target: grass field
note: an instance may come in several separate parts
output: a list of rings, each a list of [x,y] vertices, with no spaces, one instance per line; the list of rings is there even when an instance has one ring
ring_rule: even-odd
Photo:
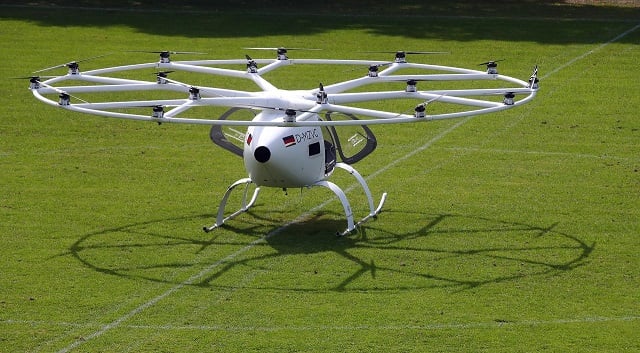
[[[174,10],[146,12],[0,5],[0,42],[2,49],[0,145],[0,352],[430,352],[640,352],[640,132],[638,83],[640,78],[640,11],[631,1],[624,7],[563,6],[554,8],[550,1],[524,2],[505,13],[487,10],[472,17],[475,7],[446,8],[437,0],[433,13],[423,4],[409,26],[402,17],[412,8],[392,9],[390,18],[364,10],[361,16],[300,15],[296,13],[276,15],[257,5],[250,11],[211,8],[202,13]],[[488,59],[505,58],[500,73],[526,79],[535,63],[540,66],[541,89],[533,103],[495,115],[422,124],[375,127],[379,148],[355,167],[366,177],[374,195],[390,193],[383,213],[350,238],[335,238],[335,231],[345,226],[341,206],[327,190],[265,190],[255,209],[208,235],[200,227],[213,223],[217,205],[227,186],[245,175],[241,159],[211,144],[206,127],[146,124],[75,114],[41,104],[29,93],[27,80],[10,79],[53,65],[110,52],[116,54],[83,63],[85,69],[156,60],[151,56],[126,50],[181,50],[209,52],[208,58],[243,58],[246,47],[322,47],[320,52],[296,52],[295,57],[310,57],[384,60],[386,55],[361,52],[394,49],[444,51],[451,54],[413,58],[419,62],[474,68]],[[295,70],[289,76],[273,74],[272,81],[283,87],[303,88],[345,79],[351,72],[325,71],[317,73]],[[364,199],[349,177],[336,171],[335,183],[354,190],[348,193],[355,213],[365,215]],[[359,13],[350,1],[343,13]]]

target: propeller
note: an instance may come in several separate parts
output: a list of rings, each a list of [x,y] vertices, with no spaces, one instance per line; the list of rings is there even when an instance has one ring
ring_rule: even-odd
[[[533,72],[531,76],[532,77],[537,77],[538,75],[538,65],[535,65],[534,68]]]
[[[497,67],[497,62],[503,61],[506,59],[501,59],[497,60],[492,60],[482,63],[479,64],[479,66],[486,65],[487,69],[487,73],[492,74],[498,74]]]
[[[69,105],[70,103],[70,98],[72,97],[84,103],[90,103],[80,98],[69,94],[63,90],[44,83],[39,81],[37,81],[40,85],[44,86],[53,90],[58,93],[59,93],[59,105]]]
[[[492,60],[488,61],[478,64],[479,66],[486,65],[492,65],[498,62],[500,62],[505,60],[507,59],[500,59],[498,60]]]
[[[319,51],[323,49],[311,48],[300,48],[294,47],[296,48],[288,47],[246,47],[242,49],[255,50],[271,50],[282,51],[286,52],[289,50],[300,50],[315,51]]]
[[[258,71],[258,66],[257,64],[249,55],[245,54],[245,56],[247,60],[247,65],[246,63],[247,68],[247,72],[252,73],[257,73]]]
[[[42,78],[55,78],[60,76],[27,76],[23,77],[14,77],[14,79],[29,79],[30,83],[30,89],[38,89],[42,86],[49,88],[60,94],[59,95],[60,100],[59,103],[61,105],[68,105],[70,102],[70,98],[72,97],[76,99],[85,103],[90,103],[80,98],[72,95],[71,95],[64,91],[60,89],[50,85],[44,83],[39,80]]]
[[[529,87],[534,89],[538,89],[539,87],[538,71],[538,67],[539,66],[535,65],[533,72],[529,79],[528,84],[529,82]]]
[[[160,72],[156,72],[155,74],[157,78],[157,83],[160,84],[166,84],[169,80],[167,77],[168,74],[173,72],[175,71],[158,71]]]
[[[322,83],[319,83],[319,89],[316,95],[316,103],[319,104],[324,104],[328,103],[328,96],[326,92]]]
[[[416,118],[422,118],[426,117],[426,107],[431,103],[443,97],[445,95],[443,94],[436,97],[432,98],[417,105],[414,109],[414,114]]]
[[[372,77],[377,77],[378,75],[379,68],[382,67],[391,65],[394,62],[388,62],[386,63],[376,64],[372,64],[368,66],[368,72],[367,76]],[[351,72],[359,70],[362,70],[359,68],[354,68],[356,69],[351,69],[345,71],[347,72]]]
[[[296,117],[298,113],[308,113],[319,114],[315,111],[301,109],[291,108],[286,108],[274,106],[270,106],[255,104],[241,104],[234,107],[239,108],[244,108],[262,110],[266,110],[281,111],[285,113],[284,120],[284,122],[290,123],[296,121]]]
[[[407,51],[399,50],[397,51],[368,51],[365,53],[388,53],[395,54],[395,57],[394,62],[399,63],[406,63],[406,56],[407,54],[411,55],[418,54],[448,54],[448,52],[430,51]]]
[[[161,54],[159,55],[162,57],[168,57],[172,54],[192,54],[201,55],[208,54],[204,52],[188,51],[154,51],[134,50],[126,51],[128,52],[149,53]]]
[[[92,57],[74,61],[71,61],[63,64],[57,65],[36,71],[32,72],[33,73],[37,73],[55,69],[63,67],[68,67],[69,69],[69,73],[72,74],[77,74],[79,69],[79,63],[82,62],[91,60],[107,56],[112,54],[113,53],[108,53],[106,54],[100,55]]]
[[[61,77],[59,76],[51,76],[33,75],[29,75],[31,76],[13,77],[10,79],[28,79],[32,80],[34,79],[38,80],[42,78],[52,78]]]
[[[406,79],[392,79],[388,81],[402,82],[406,82],[407,86],[405,90],[407,91],[405,92],[416,92],[416,86],[418,82],[426,81],[430,81],[428,79],[414,78],[410,78]]]
[[[49,78],[55,78],[60,76],[45,76],[31,75],[33,76],[14,77],[11,79],[29,79],[30,85],[29,89],[36,89],[40,88],[40,79],[44,78],[48,79]]]
[[[506,105],[514,105],[515,101],[514,102],[515,94],[512,92],[507,92],[504,96],[503,103]]]
[[[204,52],[186,51],[152,51],[136,50],[132,50],[127,52],[137,52],[148,53],[152,53],[165,54],[163,53],[172,54],[208,54]]]
[[[204,52],[188,51],[167,51],[169,50],[161,51],[153,51],[135,50],[127,51],[129,52],[153,53],[159,54],[160,59],[160,63],[169,63],[170,61],[170,55],[173,54],[192,54],[201,55],[208,54]]]
[[[170,79],[167,76],[166,78],[166,73],[169,73],[173,71],[168,71],[170,72],[160,72],[158,73],[158,77],[160,77],[164,80],[168,82],[169,82],[189,88],[194,87],[194,86],[181,82],[176,80]],[[165,75],[163,76],[162,74],[164,73]]]
[[[400,54],[400,53],[412,55],[415,54],[449,54],[449,52],[433,51],[407,51],[400,50],[396,51],[366,51],[363,53],[383,53]]]
[[[323,49],[305,48],[294,48],[276,47],[278,48],[272,47],[247,47],[242,49],[253,50],[268,50],[272,51],[275,50],[277,54],[277,59],[280,60],[287,60],[288,58],[286,54],[287,54],[288,50],[297,50],[314,51],[318,51]]]
[[[185,87],[189,88],[189,99],[194,100],[199,100],[201,97],[200,93],[200,89],[192,85],[187,84],[176,80],[170,79],[166,77],[166,73],[174,72],[172,71],[166,71],[164,72],[159,72],[157,76],[157,80],[158,84],[165,84],[169,82]]]

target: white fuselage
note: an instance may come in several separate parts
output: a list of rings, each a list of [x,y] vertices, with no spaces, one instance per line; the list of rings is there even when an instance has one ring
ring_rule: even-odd
[[[245,136],[244,151],[243,156],[245,167],[252,181],[259,186],[289,188],[309,186],[326,178],[327,174],[325,166],[325,145],[321,127],[275,127],[253,126],[248,128]],[[271,116],[257,117],[272,119],[274,114],[284,115],[280,112],[264,112],[260,114]]]

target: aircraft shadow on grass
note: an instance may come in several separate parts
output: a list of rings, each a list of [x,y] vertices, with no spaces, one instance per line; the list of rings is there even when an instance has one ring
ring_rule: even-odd
[[[250,213],[207,235],[194,231],[186,236],[175,236],[175,229],[182,229],[196,220],[209,219],[210,215],[177,217],[173,219],[151,220],[93,232],[82,236],[70,247],[65,255],[71,255],[83,265],[101,273],[130,279],[179,284],[224,290],[232,271],[269,272],[275,266],[286,265],[287,284],[269,286],[259,282],[243,284],[243,288],[258,290],[312,291],[358,291],[413,290],[433,288],[449,288],[455,291],[466,290],[489,284],[510,282],[533,277],[545,278],[564,273],[585,264],[596,245],[588,244],[577,236],[557,231],[557,224],[540,226],[480,217],[450,214],[424,215],[418,214],[410,215],[414,229],[404,233],[394,233],[385,228],[375,228],[375,222],[366,224],[356,235],[337,238],[334,231],[342,226],[340,215],[319,211],[304,221],[278,227],[269,216]],[[201,273],[187,283],[173,279],[177,270],[188,274]],[[321,289],[308,280],[311,276],[323,276]],[[211,247],[228,248],[223,255],[212,255]]]
[[[136,11],[87,11],[88,8],[102,6],[99,1],[90,2],[80,9],[72,7],[78,4],[62,1],[62,6],[46,6],[42,5],[0,7],[0,18],[26,20],[40,25],[48,31],[55,27],[97,27],[103,29],[112,26],[127,26],[143,33],[180,38],[259,38],[265,36],[285,36],[310,35],[343,29],[365,30],[372,35],[372,44],[376,44],[375,37],[381,35],[407,38],[466,41],[489,40],[537,42],[546,44],[599,43],[602,38],[592,35],[604,32],[609,24],[606,20],[617,21],[625,20],[634,25],[640,18],[640,8],[593,5],[571,6],[561,4],[556,0],[538,0],[494,3],[471,1],[451,5],[451,1],[417,1],[400,7],[388,0],[383,13],[376,7],[354,3],[334,2],[335,9],[331,8],[332,2],[324,3],[320,9],[315,2],[299,3],[294,9],[287,3],[257,1],[248,6],[240,6],[234,1],[223,2],[191,1],[181,9],[159,11],[157,1],[150,4],[140,1]],[[544,18],[559,17],[550,33],[548,21],[523,21],[530,16]],[[596,19],[600,22],[597,29],[592,24],[568,20],[573,19]],[[193,48],[148,48],[148,50],[188,50]],[[635,40],[631,35],[619,41],[626,42]],[[263,43],[267,46],[282,45],[285,43]],[[113,8],[119,5],[107,3],[106,8]],[[457,20],[451,20],[455,16],[462,16]],[[132,6],[128,1],[126,8]],[[110,35],[106,29],[105,36]]]

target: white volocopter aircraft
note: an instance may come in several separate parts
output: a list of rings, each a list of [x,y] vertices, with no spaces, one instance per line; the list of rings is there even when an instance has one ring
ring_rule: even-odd
[[[348,227],[338,235],[346,235],[355,230],[358,225],[379,214],[386,199],[385,192],[376,208],[366,180],[350,165],[371,154],[378,142],[367,125],[423,122],[464,117],[501,111],[522,105],[534,98],[538,89],[537,65],[527,81],[498,74],[497,60],[484,63],[486,71],[407,62],[407,55],[428,53],[397,51],[393,61],[314,59],[289,59],[287,48],[245,48],[276,50],[277,56],[273,59],[253,59],[246,54],[246,59],[181,61],[171,61],[171,54],[204,54],[191,52],[160,51],[157,62],[110,67],[80,72],[79,60],[37,71],[33,74],[66,67],[69,72],[60,76],[30,76],[30,88],[34,96],[44,103],[72,111],[116,118],[166,123],[204,124],[212,126],[210,136],[214,143],[242,157],[249,177],[237,180],[228,188],[220,203],[215,224],[203,229],[207,232],[221,226],[227,221],[246,211],[255,204],[261,187],[300,188],[320,186],[330,189],[339,199],[344,209]],[[349,65],[363,68],[363,76],[305,90],[287,90],[278,88],[263,77],[266,73],[292,65]],[[355,178],[364,191],[368,200],[369,214],[355,223],[349,201],[340,187],[328,180],[336,168],[344,169]],[[221,81],[220,76],[247,80],[254,83],[257,89],[250,91],[184,83],[167,77],[173,72],[188,73],[201,80],[204,74],[210,76],[212,82]],[[404,113],[357,107],[356,103],[388,100],[412,103]],[[422,81],[433,82],[425,85],[443,85],[432,81],[456,82],[457,87],[471,86],[478,87],[485,81],[493,81],[488,88],[474,88],[419,90],[417,86]],[[225,207],[232,190],[245,185],[241,208],[225,217]],[[192,117],[200,106],[229,107],[225,113],[217,117]],[[151,91],[162,91],[169,99],[141,99]],[[436,103],[448,107],[439,113],[428,113]],[[87,102],[88,97],[107,97],[99,102]],[[150,69],[155,71],[155,80],[148,80]],[[379,90],[363,91],[365,85]],[[397,82],[407,83],[399,90]],[[246,127],[246,132],[239,131],[236,127]],[[340,130],[348,131],[346,139]],[[252,183],[255,189],[249,198]]]

